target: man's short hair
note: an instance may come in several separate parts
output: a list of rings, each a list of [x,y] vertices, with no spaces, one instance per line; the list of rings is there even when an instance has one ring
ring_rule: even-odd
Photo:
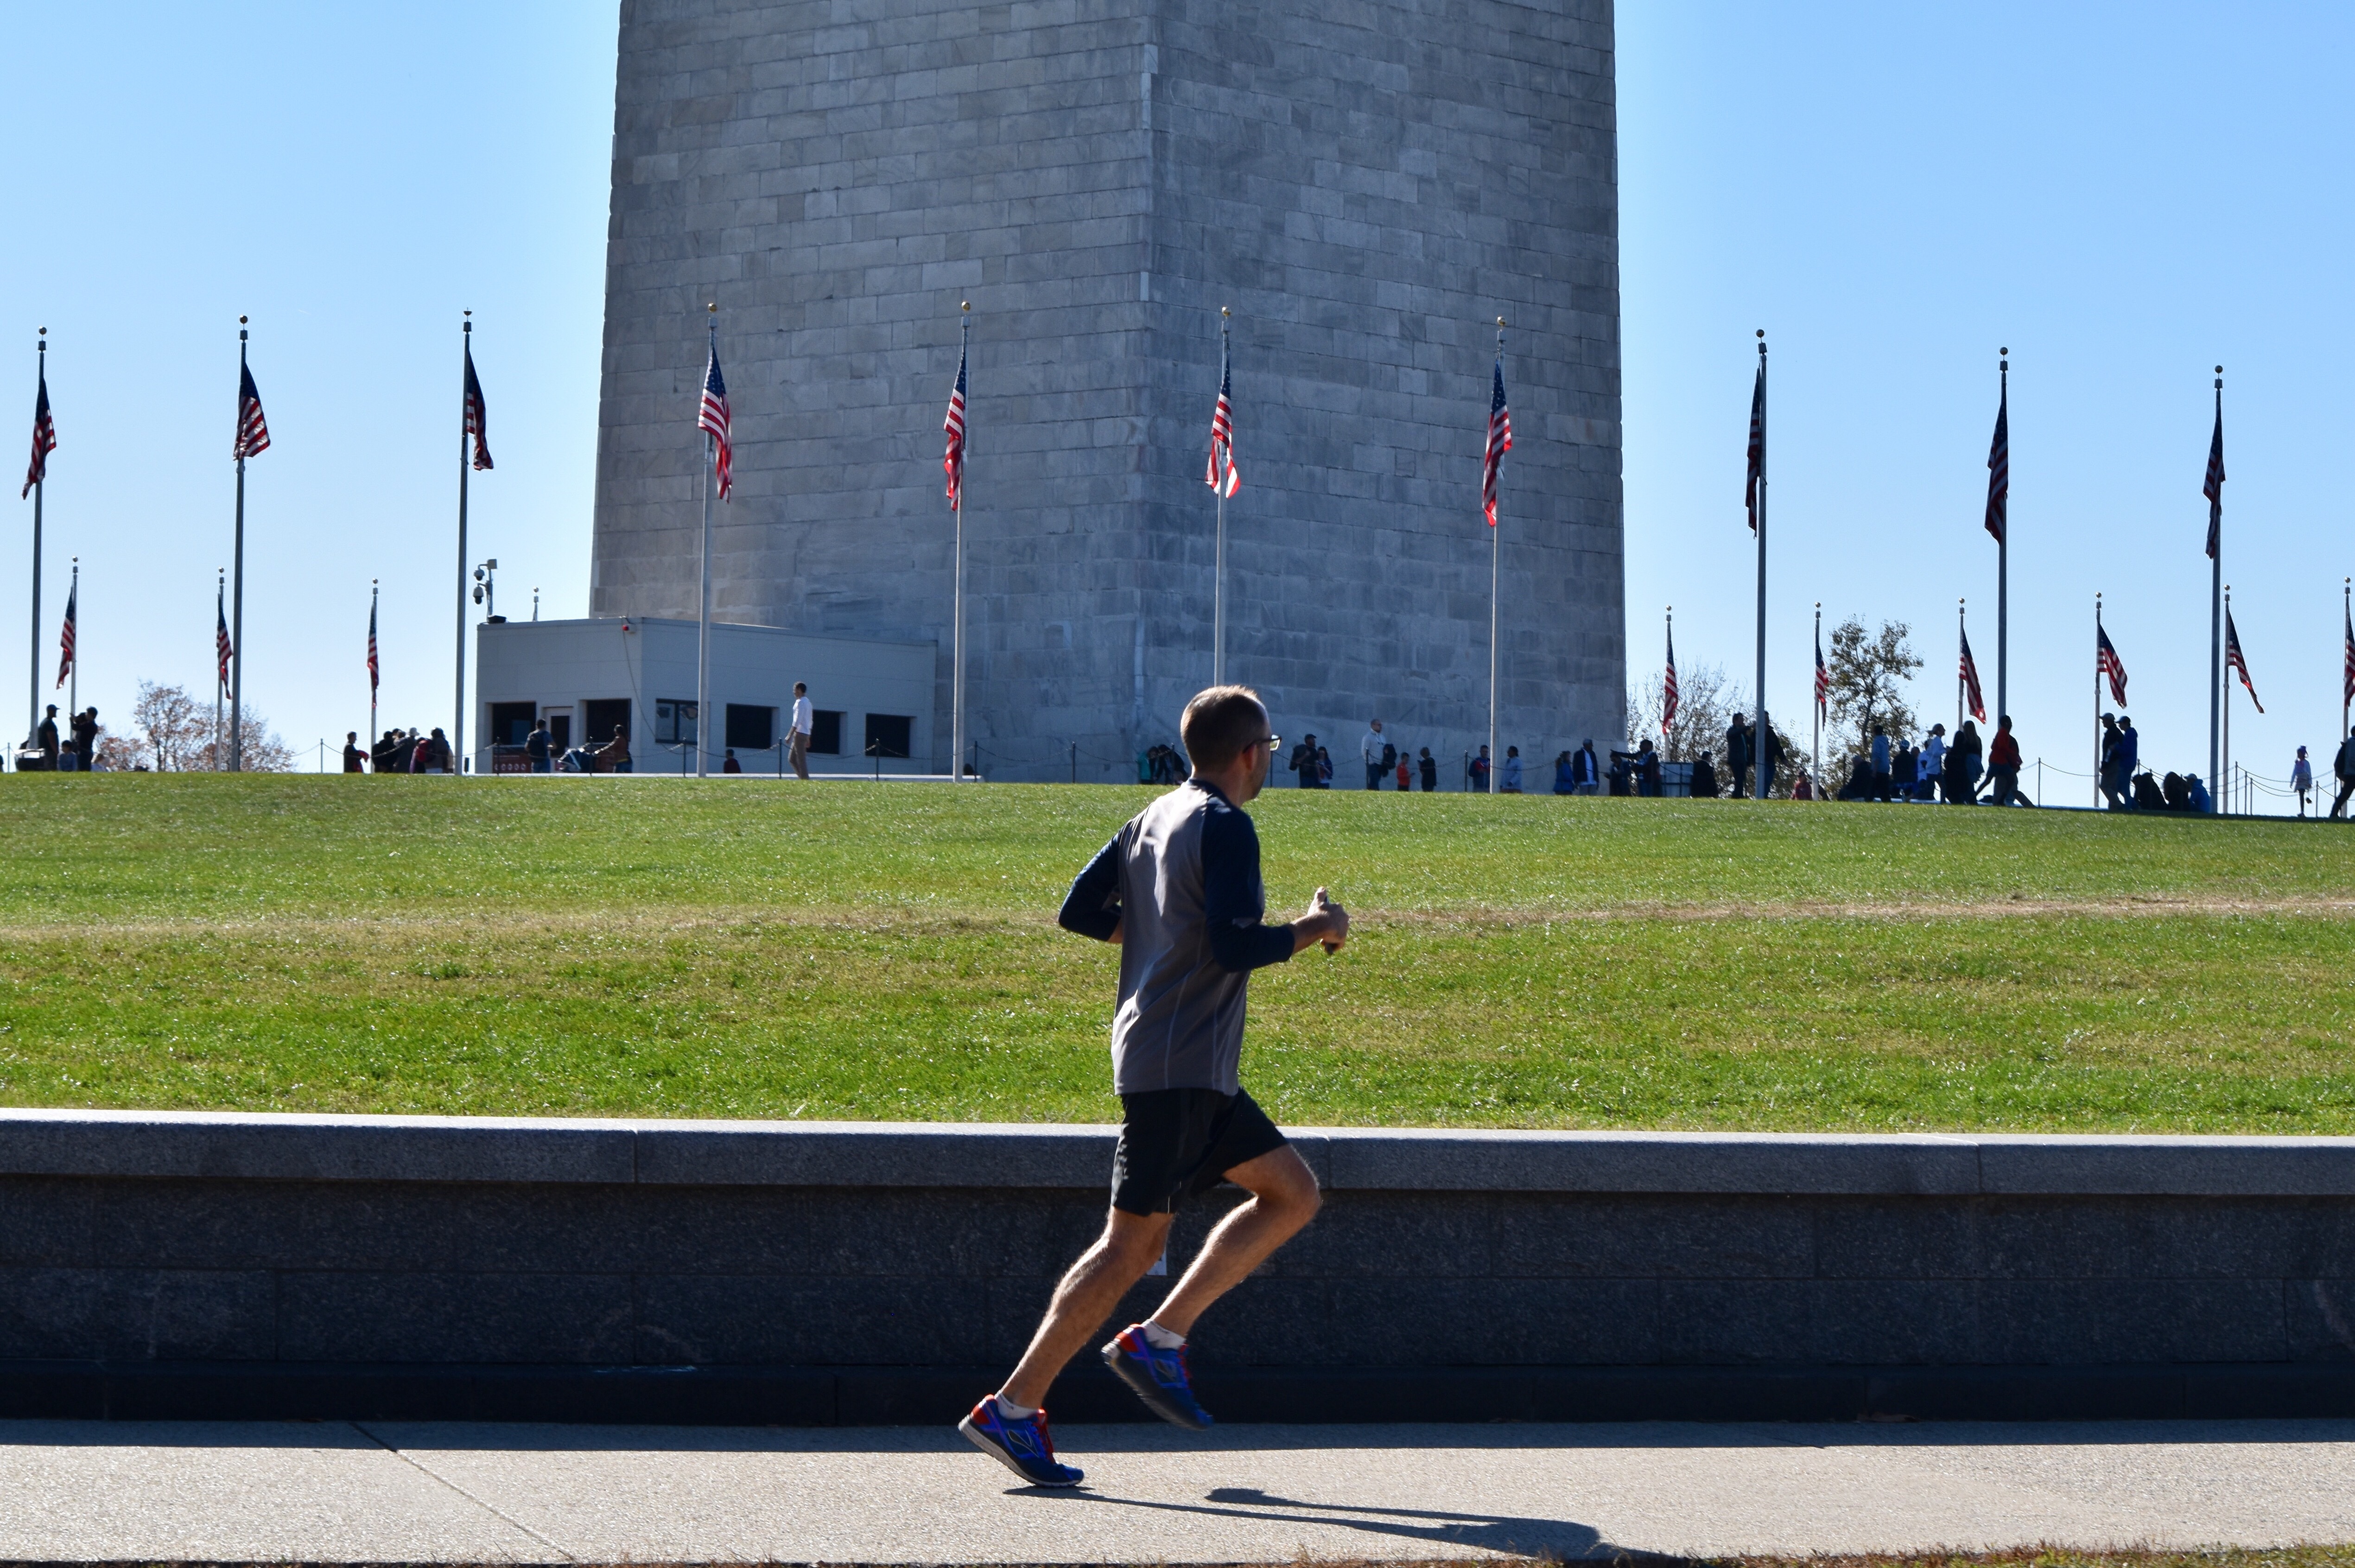
[[[796,694],[806,694],[806,683],[796,681],[794,689]]]
[[[1269,721],[1264,705],[1255,690],[1240,684],[1209,687],[1197,694],[1187,705],[1180,721],[1181,740],[1191,761],[1198,769],[1224,768],[1257,738]]]

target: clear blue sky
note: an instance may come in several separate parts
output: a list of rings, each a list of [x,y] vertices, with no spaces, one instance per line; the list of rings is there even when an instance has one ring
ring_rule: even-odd
[[[2238,708],[2235,751],[2279,776],[2298,742],[2327,749],[2338,727],[2339,581],[2355,565],[2341,517],[2345,441],[2354,101],[2342,81],[2355,16],[2339,8],[1735,6],[1638,4],[1619,16],[1630,678],[1657,671],[1660,607],[1677,605],[1680,659],[1749,678],[1753,575],[1738,495],[1755,327],[1769,330],[1774,369],[1770,700],[1786,723],[1805,720],[1810,606],[1914,625],[1924,711],[1951,718],[1955,599],[1971,598],[1975,647],[1994,694],[1994,548],[1979,526],[1998,344],[2013,349],[2013,705],[2029,753],[2083,768],[2091,698],[2090,600],[2105,589],[2149,758],[2198,768],[2206,747],[2207,570],[2200,550],[2211,365],[2227,366],[2227,564],[2266,717]],[[247,7],[232,26],[179,6],[9,7],[17,72],[0,115],[22,171],[0,269],[19,462],[36,325],[48,325],[60,447],[52,462],[41,652],[51,670],[69,556],[83,558],[83,699],[120,720],[142,676],[208,691],[214,568],[229,559],[236,315],[247,313],[275,447],[250,467],[247,696],[298,747],[366,724],[362,641],[370,578],[383,579],[384,723],[446,723],[450,703],[458,312],[474,308],[498,470],[475,482],[474,557],[498,556],[503,610],[577,615],[585,605],[614,29],[610,5],[520,3],[499,6]],[[28,502],[0,551],[0,725],[21,723]]]

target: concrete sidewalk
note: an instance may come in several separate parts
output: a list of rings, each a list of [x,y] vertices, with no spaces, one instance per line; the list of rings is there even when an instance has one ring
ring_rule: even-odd
[[[1009,1489],[1007,1474],[947,1431],[672,1428],[368,1424],[165,1424],[0,1422],[0,1559],[37,1561],[581,1562],[733,1560],[898,1563],[1217,1563],[1528,1554],[1805,1552],[2062,1545],[2270,1545],[2355,1540],[2355,1422],[1888,1425],[1237,1426],[1198,1436],[1156,1427],[1069,1428],[1058,1445],[1089,1477],[1075,1494]]]

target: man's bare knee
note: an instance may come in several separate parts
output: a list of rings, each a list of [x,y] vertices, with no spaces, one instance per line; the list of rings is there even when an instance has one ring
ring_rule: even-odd
[[[1106,1226],[1096,1245],[1109,1267],[1141,1275],[1162,1255],[1172,1217],[1167,1213],[1139,1215],[1114,1208],[1108,1213]]]
[[[1305,1224],[1320,1209],[1323,1197],[1313,1171],[1289,1144],[1226,1172],[1227,1179],[1246,1189],[1267,1212],[1299,1225]]]

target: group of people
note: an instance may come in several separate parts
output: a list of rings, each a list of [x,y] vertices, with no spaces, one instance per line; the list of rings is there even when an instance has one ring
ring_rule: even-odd
[[[96,705],[69,716],[61,738],[58,706],[48,704],[43,719],[37,727],[28,750],[38,750],[41,761],[31,765],[29,757],[19,758],[20,771],[29,764],[38,769],[56,771],[104,771],[104,764],[98,752],[98,740],[101,731]]]
[[[1944,724],[1934,724],[1920,745],[1892,740],[1881,725],[1873,725],[1866,750],[1851,759],[1849,777],[1834,793],[1837,800],[2033,806],[2035,802],[2019,787],[2023,758],[2009,715],[2001,715],[1992,740],[1983,739],[1972,720],[1962,720],[1950,742]]]
[[[437,727],[428,732],[389,728],[372,748],[363,748],[358,743],[357,732],[348,732],[342,753],[343,771],[347,774],[372,773],[444,774],[455,771],[453,753],[443,730]]]
[[[2161,779],[2140,765],[2139,736],[2129,715],[2105,713],[2101,716],[2102,735],[2097,783],[2106,808],[2115,810],[2170,810],[2206,814],[2215,810],[2211,792],[2198,775],[2169,771]]]
[[[1419,757],[1412,757],[1383,731],[1383,720],[1375,716],[1361,741],[1361,759],[1365,768],[1366,789],[1376,790],[1388,784],[1400,792],[1410,792],[1418,783],[1425,793],[1438,789],[1439,767],[1428,746],[1421,748]],[[1332,789],[1335,769],[1329,750],[1312,732],[1292,748],[1284,766],[1295,774],[1296,786],[1302,789]],[[1474,765],[1476,769],[1485,768],[1486,747],[1481,749],[1484,761]]]

